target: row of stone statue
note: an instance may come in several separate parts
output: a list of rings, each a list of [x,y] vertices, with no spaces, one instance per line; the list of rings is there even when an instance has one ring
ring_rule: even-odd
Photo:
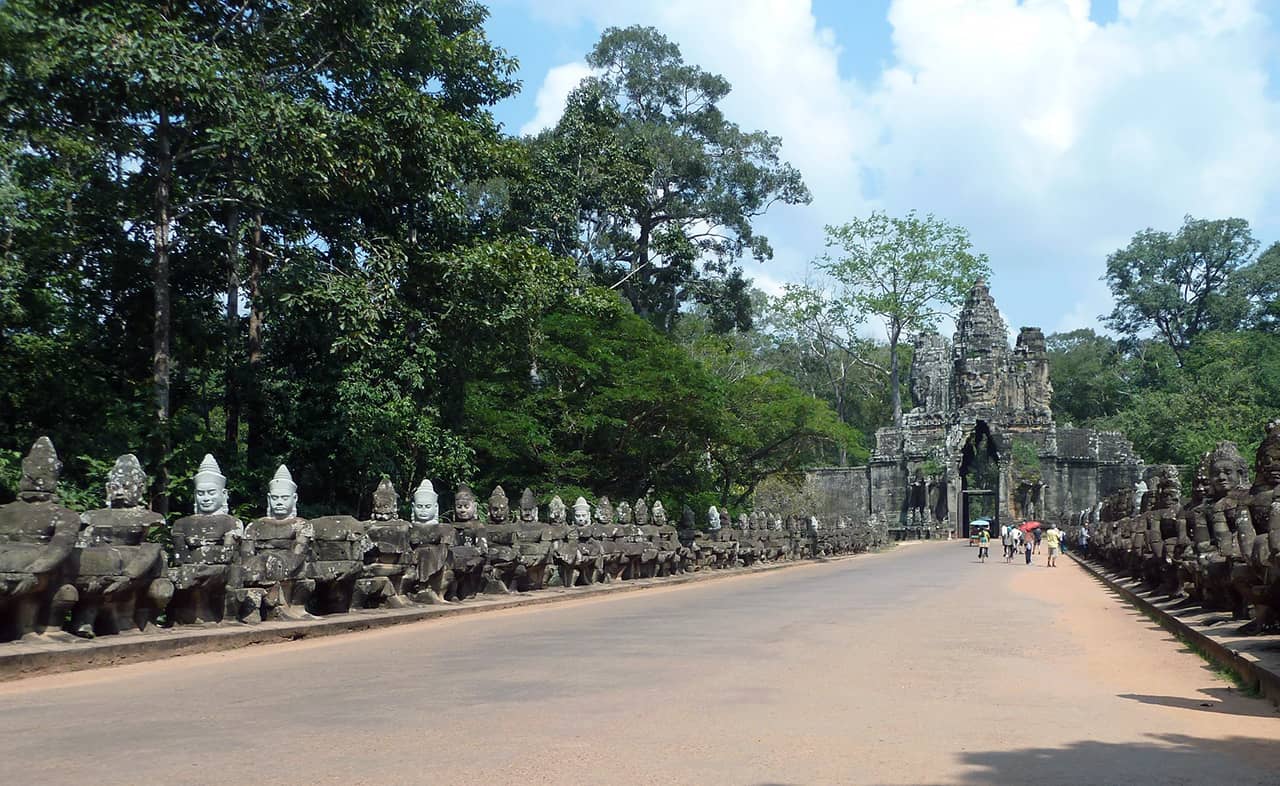
[[[1184,500],[1176,466],[1153,467],[1144,481],[1108,496],[1094,509],[1078,513],[1071,524],[1078,528],[1090,555],[1147,583],[1151,588],[1173,597],[1184,597],[1211,610],[1230,611],[1236,620],[1248,620],[1241,628],[1242,633],[1280,633],[1280,466],[1280,420],[1267,424],[1265,436],[1256,453],[1252,481],[1246,461],[1233,442],[1221,442],[1203,456],[1197,468],[1190,497]]]
[[[482,521],[474,493],[466,484],[457,487],[451,522],[440,521],[437,492],[426,479],[412,492],[411,521],[400,520],[398,494],[386,477],[374,492],[371,521],[336,514],[308,520],[297,516],[298,488],[283,464],[268,485],[267,515],[246,524],[228,513],[227,480],[212,456],[206,456],[194,478],[194,514],[172,522],[170,551],[146,538],[149,532],[163,532],[164,517],[142,506],[147,478],[133,454],[119,457],[106,482],[106,507],[80,515],[56,503],[56,488],[61,466],[50,440],[41,436],[24,460],[18,500],[0,507],[0,641],[34,637],[86,637],[144,629],[159,623],[175,625],[305,618],[354,609],[460,601],[476,595],[564,587],[837,554],[878,545],[844,524],[824,530],[815,518],[740,515],[735,526],[726,511],[709,510],[706,530],[695,530],[693,512],[685,507],[680,528],[670,524],[660,501],[612,504],[602,497],[593,508],[580,496],[570,508],[555,496],[543,521],[534,495],[526,488],[513,521],[503,488],[495,488]]]

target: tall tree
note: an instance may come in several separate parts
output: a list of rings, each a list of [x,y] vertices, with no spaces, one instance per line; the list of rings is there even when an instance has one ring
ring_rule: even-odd
[[[748,288],[736,264],[744,256],[767,261],[773,254],[767,238],[754,231],[753,221],[777,203],[804,204],[811,199],[798,171],[779,158],[781,140],[763,131],[744,131],[725,118],[718,104],[731,90],[726,79],[684,62],[678,47],[652,27],[608,28],[586,59],[598,75],[585,79],[571,97],[559,125],[531,141],[535,182],[548,183],[538,192],[550,199],[540,204],[534,195],[525,195],[525,224],[563,253],[570,253],[604,286],[622,291],[638,313],[669,332],[683,304],[695,302],[707,305],[719,329],[750,325]]]
[[[1149,228],[1136,234],[1128,246],[1109,255],[1104,277],[1115,299],[1115,307],[1103,320],[1113,330],[1129,339],[1155,334],[1181,358],[1198,334],[1211,330],[1234,330],[1250,315],[1252,289],[1245,279],[1258,244],[1245,220],[1236,218],[1217,220],[1196,219],[1188,215],[1176,234]]]
[[[837,226],[826,226],[827,246],[838,250],[823,257],[818,265],[838,283],[837,303],[850,315],[875,314],[884,320],[889,346],[889,383],[894,424],[902,423],[899,345],[904,334],[932,330],[940,317],[953,312],[977,278],[991,275],[986,255],[973,253],[968,231],[930,215],[921,217],[913,210],[903,217],[893,217],[881,212]]]

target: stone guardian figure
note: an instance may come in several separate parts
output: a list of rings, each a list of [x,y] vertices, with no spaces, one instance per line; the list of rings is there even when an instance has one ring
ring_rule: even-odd
[[[148,480],[134,454],[119,456],[108,475],[106,486],[106,508],[89,511],[81,517],[84,525],[73,559],[73,572],[79,599],[73,611],[71,629],[77,635],[90,639],[98,634],[113,634],[132,629],[143,630],[165,611],[174,593],[174,584],[166,574],[166,559],[160,544],[144,542],[149,530],[164,524],[164,517],[141,506]]]
[[[65,580],[79,528],[79,515],[56,502],[56,489],[62,466],[50,439],[41,435],[23,460],[17,501],[0,506],[0,641],[41,637],[71,638],[59,631],[63,617],[77,598],[75,588]]]
[[[235,584],[239,580],[232,566],[238,554],[244,530],[244,523],[228,514],[227,481],[213,455],[206,454],[193,478],[194,514],[178,519],[172,526],[173,564],[168,573],[175,587],[167,616],[173,623],[186,624],[212,623],[222,620],[229,605],[234,616],[247,596]],[[229,583],[233,589],[228,598]]]

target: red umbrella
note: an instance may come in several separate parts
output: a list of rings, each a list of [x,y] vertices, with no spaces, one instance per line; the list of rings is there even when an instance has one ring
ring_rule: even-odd
[[[1042,523],[1035,521],[1027,521],[1020,525],[1019,524],[1019,529],[1025,532],[1029,532],[1042,527]]]

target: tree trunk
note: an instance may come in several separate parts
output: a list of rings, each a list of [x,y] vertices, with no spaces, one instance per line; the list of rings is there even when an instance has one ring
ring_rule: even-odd
[[[168,466],[170,414],[171,287],[170,276],[172,156],[170,134],[170,120],[167,107],[161,106],[156,133],[157,163],[155,246],[155,261],[153,271],[154,307],[153,358],[153,382],[155,413],[152,445],[156,470],[151,506],[156,512],[167,514],[169,509],[167,489],[169,478]]]
[[[639,270],[648,262],[648,248],[651,230],[651,225],[647,221],[639,223],[636,251],[631,263],[628,280],[623,291],[631,303],[636,314],[641,317],[647,319],[650,314],[650,310],[646,304],[641,302],[640,294],[644,289],[640,286],[642,274]]]
[[[262,212],[259,208],[255,213],[250,235],[248,263],[248,295],[250,302],[247,344],[248,367],[244,379],[245,383],[242,393],[245,420],[248,430],[246,444],[246,464],[252,470],[258,468],[262,460],[263,430],[265,425],[262,410],[261,378],[263,313],[261,291],[261,277],[264,271]]]
[[[240,409],[238,385],[239,350],[238,344],[239,332],[239,225],[240,219],[239,208],[233,205],[227,208],[225,218],[227,246],[226,363],[224,384],[225,388],[224,401],[225,419],[224,452],[229,460],[238,453]]]
[[[891,328],[889,339],[890,359],[890,380],[893,421],[896,427],[902,424],[902,406],[900,394],[898,347],[901,331],[901,327],[895,323]]]

